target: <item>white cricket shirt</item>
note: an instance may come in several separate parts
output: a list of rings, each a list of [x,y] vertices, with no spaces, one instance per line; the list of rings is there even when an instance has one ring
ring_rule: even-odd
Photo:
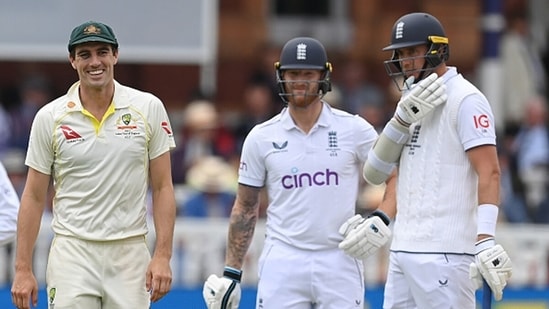
[[[83,108],[78,95],[79,81],[69,89],[67,94],[49,103],[39,110],[32,125],[26,163],[30,167],[44,174],[52,175],[55,191],[52,228],[55,233],[91,240],[116,240],[147,233],[146,216],[146,196],[148,185],[149,161],[176,147],[166,111],[161,101],[153,95],[124,86],[116,82],[113,100],[101,124]]]
[[[269,205],[267,209],[266,233],[268,237],[301,249],[312,250],[336,248],[342,237],[338,232],[340,225],[355,214],[355,206],[363,164],[366,160],[368,152],[377,138],[377,134],[373,127],[362,118],[333,108],[324,102],[322,111],[317,122],[307,135],[294,124],[287,108],[270,120],[256,126],[251,131],[244,142],[239,171],[239,183],[257,187],[267,186]]]
[[[5,169],[4,165],[0,162],[0,246],[1,246],[14,240],[16,233],[17,219],[20,202],[17,193],[12,184]]]
[[[446,103],[438,107],[428,116],[410,126],[410,137],[403,149],[400,160],[397,187],[397,213],[393,231],[392,251],[462,253],[474,254],[474,246],[477,235],[478,177],[466,154],[467,150],[480,145],[496,145],[496,139],[493,116],[489,103],[483,94],[452,67],[442,76],[447,87],[448,99]]]

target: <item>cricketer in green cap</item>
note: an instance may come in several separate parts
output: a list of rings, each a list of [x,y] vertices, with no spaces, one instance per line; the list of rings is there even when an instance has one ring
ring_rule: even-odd
[[[68,45],[68,49],[70,53],[76,45],[88,42],[101,42],[108,43],[112,45],[116,48],[118,47],[118,43],[114,33],[112,29],[107,25],[100,22],[92,21],[88,21],[74,28],[71,34],[70,39]]]

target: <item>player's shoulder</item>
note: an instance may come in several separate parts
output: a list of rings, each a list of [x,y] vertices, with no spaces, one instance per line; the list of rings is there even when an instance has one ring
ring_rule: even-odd
[[[449,103],[457,104],[457,106],[461,106],[463,102],[476,102],[473,104],[488,104],[488,101],[486,97],[478,87],[460,74],[455,78],[451,80],[451,84],[447,87],[448,99]]]
[[[147,104],[153,102],[160,102],[160,99],[155,95],[151,93],[118,83],[119,82],[115,81],[115,100],[118,98],[124,100],[130,100],[134,104]]]
[[[280,113],[263,122],[259,123],[254,126],[250,132],[250,133],[254,132],[258,133],[259,132],[268,132],[271,130],[277,130],[281,124],[282,120],[282,113]]]
[[[349,112],[327,105],[328,110],[327,108],[328,113],[329,113],[335,117],[344,118],[355,118],[357,115],[349,113]]]
[[[58,97],[42,106],[37,112],[35,117],[39,118],[42,117],[47,117],[56,118],[66,113],[70,109],[76,107],[78,103],[71,99],[69,95],[65,94],[59,97]]]
[[[267,140],[275,136],[279,136],[284,133],[283,125],[282,123],[281,116],[282,115],[278,114],[263,122],[259,123],[252,127],[252,128],[248,133],[245,140],[249,143],[257,142],[258,141]]]
[[[362,126],[371,126],[367,120],[361,116],[356,114],[352,114],[346,111],[336,108],[329,106],[327,111],[326,111],[331,118],[332,125],[341,125],[349,128],[353,128],[355,126],[361,127]]]
[[[481,91],[469,80],[460,73],[458,72],[456,67],[448,67],[448,71],[443,76],[446,81],[448,96],[457,96],[465,94],[481,93]]]
[[[166,109],[162,101],[154,94],[121,84],[115,81],[115,91],[113,99],[113,103],[117,109],[123,109],[130,108],[146,115],[164,113]]]

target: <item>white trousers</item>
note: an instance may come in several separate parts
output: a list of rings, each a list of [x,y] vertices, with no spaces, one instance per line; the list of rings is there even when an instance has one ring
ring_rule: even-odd
[[[473,284],[469,277],[469,264],[474,261],[474,257],[470,255],[446,254],[435,253],[431,254],[396,252],[391,252],[390,256],[387,280],[384,292],[384,309],[475,309],[475,292]]]
[[[314,251],[297,249],[276,241],[267,240],[259,260],[259,279],[256,305],[257,309],[329,309],[340,308],[353,309],[364,308],[364,285],[363,266],[362,262],[349,257],[340,249],[336,249]]]
[[[46,273],[48,304],[48,309],[148,309],[150,305],[150,295],[146,289],[146,270],[151,258],[144,236],[139,236],[121,240],[100,242],[96,241],[88,241],[70,237],[56,235],[51,246]]]

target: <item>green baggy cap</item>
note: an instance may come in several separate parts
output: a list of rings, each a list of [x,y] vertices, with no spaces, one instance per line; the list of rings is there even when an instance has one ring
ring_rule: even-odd
[[[88,42],[102,42],[114,45],[117,49],[118,45],[117,40],[113,31],[109,26],[104,24],[100,22],[92,21],[88,21],[74,28],[71,34],[68,46],[69,51],[73,50],[76,45]]]

